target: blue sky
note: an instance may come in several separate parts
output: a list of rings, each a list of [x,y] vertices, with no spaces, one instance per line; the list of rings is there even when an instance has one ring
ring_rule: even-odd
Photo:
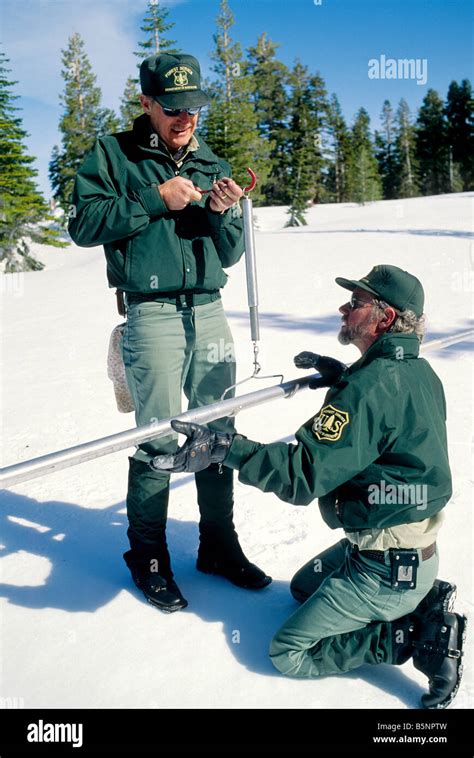
[[[414,111],[419,106],[428,89],[433,87],[445,98],[450,81],[473,77],[472,41],[473,23],[473,0],[319,0],[278,0],[229,0],[235,16],[233,36],[244,48],[253,44],[264,30],[279,46],[279,58],[291,66],[297,57],[313,71],[319,70],[326,82],[328,91],[337,93],[345,116],[350,123],[359,107],[364,106],[370,114],[373,127],[378,127],[383,100],[388,97],[394,106],[403,96]],[[104,105],[117,109],[127,76],[134,72],[137,59],[132,54],[142,36],[139,28],[146,8],[145,0],[0,0],[3,49],[10,60],[11,78],[18,80],[15,90],[26,130],[30,133],[27,144],[31,154],[37,156],[38,184],[48,198],[50,194],[47,169],[53,145],[59,141],[57,126],[61,113],[59,97],[64,88],[60,70],[61,49],[67,46],[68,37],[76,31],[82,35],[102,92]],[[199,57],[204,75],[209,75],[219,0],[169,0],[170,18],[176,24],[169,33],[183,50]],[[427,83],[420,86],[415,79],[369,79],[368,62],[383,55],[387,58],[413,58],[427,61]]]

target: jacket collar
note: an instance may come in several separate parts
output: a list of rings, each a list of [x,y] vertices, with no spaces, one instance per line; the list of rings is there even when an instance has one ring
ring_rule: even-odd
[[[352,364],[347,373],[351,374],[368,364],[377,358],[385,358],[400,359],[404,360],[417,358],[419,354],[420,344],[418,337],[412,333],[408,334],[404,333],[386,333],[376,340],[362,356],[359,360]]]
[[[173,158],[160,139],[157,147],[150,147],[151,142],[149,138],[157,133],[153,130],[149,116],[145,113],[134,120],[133,127],[133,133],[138,146],[142,151],[156,155],[161,155],[169,159],[173,160]],[[187,154],[192,158],[196,157],[198,160],[214,164],[218,161],[218,158],[206,144],[202,138],[195,133],[196,139],[198,145],[197,149],[192,150]]]

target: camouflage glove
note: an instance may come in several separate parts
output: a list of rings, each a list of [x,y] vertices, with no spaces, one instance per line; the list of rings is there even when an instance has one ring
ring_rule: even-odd
[[[221,463],[225,459],[233,439],[233,435],[224,433],[214,432],[203,426],[193,423],[188,423],[177,420],[172,420],[171,425],[174,431],[186,435],[188,439],[174,455],[160,455],[153,458],[149,464],[152,469],[173,472],[197,472],[206,468],[212,463]]]
[[[321,378],[312,380],[309,384],[310,389],[316,389],[320,387],[325,387],[334,385],[340,378],[342,374],[348,367],[337,360],[327,356],[323,356],[307,351],[303,351],[294,358],[295,367],[303,369],[314,368],[321,374]]]

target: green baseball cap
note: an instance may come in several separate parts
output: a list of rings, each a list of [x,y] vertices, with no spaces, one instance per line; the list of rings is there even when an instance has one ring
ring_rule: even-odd
[[[172,109],[198,107],[203,107],[209,104],[210,100],[209,96],[201,90],[201,82],[200,65],[196,58],[187,54],[177,54],[164,53],[145,58],[140,67],[140,81],[143,94],[152,97],[162,106]]]
[[[424,302],[424,292],[421,282],[413,275],[395,266],[382,264],[376,266],[364,277],[359,280],[351,280],[340,277],[335,278],[336,283],[345,288],[352,291],[358,288],[362,289],[374,295],[400,311],[411,309],[419,317],[423,314]]]

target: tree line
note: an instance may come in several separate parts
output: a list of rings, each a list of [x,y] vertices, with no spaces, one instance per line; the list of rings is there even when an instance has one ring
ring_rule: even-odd
[[[298,59],[291,68],[278,59],[278,45],[263,32],[246,52],[232,36],[234,16],[227,0],[221,0],[213,42],[211,78],[202,85],[211,97],[211,104],[202,114],[198,129],[211,148],[232,165],[234,178],[243,183],[248,165],[254,168],[260,180],[253,195],[255,205],[287,205],[289,226],[304,224],[306,208],[315,203],[365,202],[472,190],[474,186],[474,127],[472,87],[468,79],[450,83],[445,100],[434,89],[429,89],[416,115],[403,98],[394,106],[386,99],[383,104],[378,128],[372,131],[368,112],[361,106],[350,125],[344,118],[337,94],[329,94],[320,71],[313,73]],[[61,99],[63,110],[60,122],[61,144],[54,147],[48,171],[55,203],[63,209],[66,223],[75,173],[98,136],[130,128],[141,112],[138,68],[142,58],[161,52],[181,52],[175,41],[166,36],[174,24],[169,18],[170,11],[155,0],[149,0],[141,28],[144,40],[138,43],[136,71],[126,80],[118,115],[101,105],[101,94],[81,36],[73,33],[62,53],[62,74],[65,84]],[[4,127],[0,155],[4,198],[0,211],[0,257],[7,271],[26,269],[36,266],[27,249],[27,238],[63,245],[57,233],[43,222],[48,218],[48,206],[34,186],[35,173],[23,143],[24,133],[13,100],[5,55],[0,56],[0,118]]]

